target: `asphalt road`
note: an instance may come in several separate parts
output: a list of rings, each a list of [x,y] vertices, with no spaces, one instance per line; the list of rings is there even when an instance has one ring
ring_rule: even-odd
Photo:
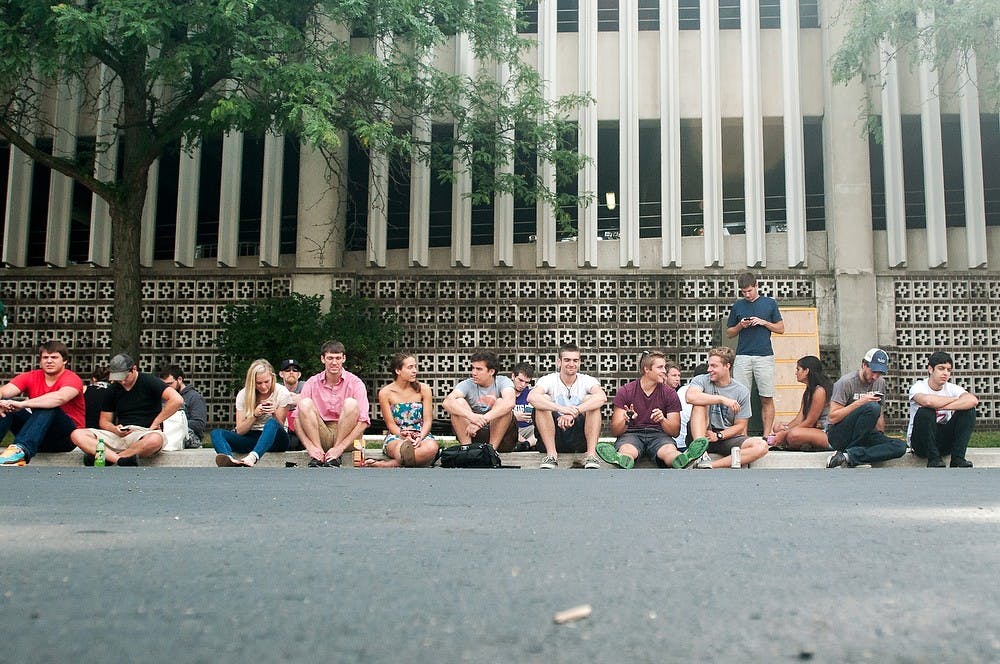
[[[997,470],[931,471],[924,469],[554,473],[475,470],[395,470],[355,472],[321,469],[28,468],[0,472],[3,642],[0,662],[259,662],[282,661],[389,662],[579,662],[750,661],[994,662],[1000,659],[1000,499]],[[552,623],[553,613],[582,604],[594,607],[590,618],[562,625]]]

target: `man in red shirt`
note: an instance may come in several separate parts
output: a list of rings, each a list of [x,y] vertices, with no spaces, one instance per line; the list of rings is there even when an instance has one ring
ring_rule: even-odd
[[[15,435],[14,440],[0,456],[0,465],[24,466],[37,452],[67,452],[75,448],[69,437],[74,429],[85,426],[85,407],[83,382],[78,375],[66,368],[69,357],[68,349],[62,342],[51,340],[40,345],[40,368],[16,376],[7,384],[0,388],[0,440],[11,430]],[[17,402],[11,399],[23,394],[28,398]]]

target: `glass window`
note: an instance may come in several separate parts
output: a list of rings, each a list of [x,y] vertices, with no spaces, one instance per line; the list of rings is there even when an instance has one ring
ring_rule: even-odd
[[[538,31],[538,5],[537,0],[534,0],[519,7],[517,16],[519,25],[518,32],[524,34],[536,34]]]
[[[700,4],[699,0],[679,0],[678,11],[678,21],[680,30],[698,30],[700,27]]]
[[[579,32],[579,0],[558,0],[557,13],[557,32]]]
[[[639,0],[638,5],[638,27],[639,31],[655,31],[659,30],[659,5],[658,0]]]
[[[619,4],[618,0],[598,0],[597,13],[597,24],[599,32],[614,32],[619,30]]]

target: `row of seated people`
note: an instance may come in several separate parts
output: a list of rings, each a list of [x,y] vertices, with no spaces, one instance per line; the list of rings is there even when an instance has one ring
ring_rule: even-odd
[[[603,425],[601,411],[609,398],[597,379],[580,371],[581,349],[568,343],[558,350],[557,371],[541,377],[533,387],[531,367],[518,364],[511,377],[499,374],[495,353],[480,350],[470,357],[470,377],[460,382],[442,401],[460,444],[489,443],[501,452],[533,448],[544,454],[541,469],[557,468],[559,452],[582,452],[584,468],[599,468],[602,462],[629,469],[641,455],[667,468],[717,468],[747,465],[767,454],[769,448],[833,450],[828,467],[851,467],[903,456],[908,443],[885,434],[881,408],[889,357],[885,351],[873,347],[855,370],[832,385],[813,355],[798,360],[796,378],[806,386],[799,414],[788,423],[776,425],[766,438],[746,435],[751,412],[749,389],[732,378],[733,351],[725,346],[709,350],[706,367],[680,388],[680,370],[658,350],[642,354],[638,378],[615,391],[610,429],[615,444],[599,442]],[[39,348],[39,369],[18,375],[0,389],[0,438],[13,430],[14,441],[0,457],[0,465],[24,465],[38,451],[68,451],[78,446],[90,463],[102,442],[108,464],[137,465],[137,459],[158,454],[168,437],[163,425],[184,406],[182,373],[171,366],[163,379],[139,371],[133,359],[122,353],[112,358],[96,426],[85,426],[86,408],[82,380],[66,367],[69,351],[60,341],[48,341]],[[210,432],[218,466],[251,468],[266,452],[290,449],[290,428],[309,455],[311,467],[333,467],[370,425],[367,390],[360,378],[345,369],[346,351],[342,343],[330,340],[320,350],[324,370],[301,384],[296,361],[284,361],[279,381],[267,359],[252,362],[236,399],[234,428]],[[928,376],[910,389],[911,414],[907,437],[914,451],[936,467],[950,454],[952,467],[971,467],[964,454],[975,423],[976,396],[949,381],[953,363],[947,353],[935,352],[928,360]],[[432,433],[433,396],[429,386],[418,381],[416,356],[398,352],[389,361],[394,380],[377,391],[380,408],[388,432],[383,444],[384,460],[367,459],[370,466],[425,466],[433,463],[439,447]]]

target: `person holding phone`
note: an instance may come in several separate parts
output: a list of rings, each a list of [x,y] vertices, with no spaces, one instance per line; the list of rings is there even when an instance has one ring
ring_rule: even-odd
[[[898,458],[906,452],[906,441],[889,437],[884,432],[885,425],[882,410],[882,404],[886,390],[884,376],[888,371],[888,355],[883,349],[871,348],[864,357],[859,370],[845,375],[834,384],[828,419],[827,436],[830,446],[837,451],[828,461],[827,468],[850,467]]]
[[[105,442],[105,457],[107,465],[136,466],[139,458],[151,457],[160,452],[165,441],[162,431],[163,422],[183,406],[183,399],[177,391],[154,375],[139,371],[136,363],[129,355],[122,353],[114,356],[108,365],[110,386],[105,395],[99,417],[99,428],[77,428],[70,436],[71,441],[84,452],[84,465],[92,465],[99,438]]]
[[[277,380],[272,365],[265,359],[258,359],[253,361],[247,371],[244,385],[235,398],[235,426],[233,430],[214,429],[209,436],[217,453],[216,465],[220,467],[252,467],[268,450],[285,451],[288,447],[288,437],[284,427],[292,397],[281,382]],[[234,450],[247,455],[238,460],[232,455]]]

